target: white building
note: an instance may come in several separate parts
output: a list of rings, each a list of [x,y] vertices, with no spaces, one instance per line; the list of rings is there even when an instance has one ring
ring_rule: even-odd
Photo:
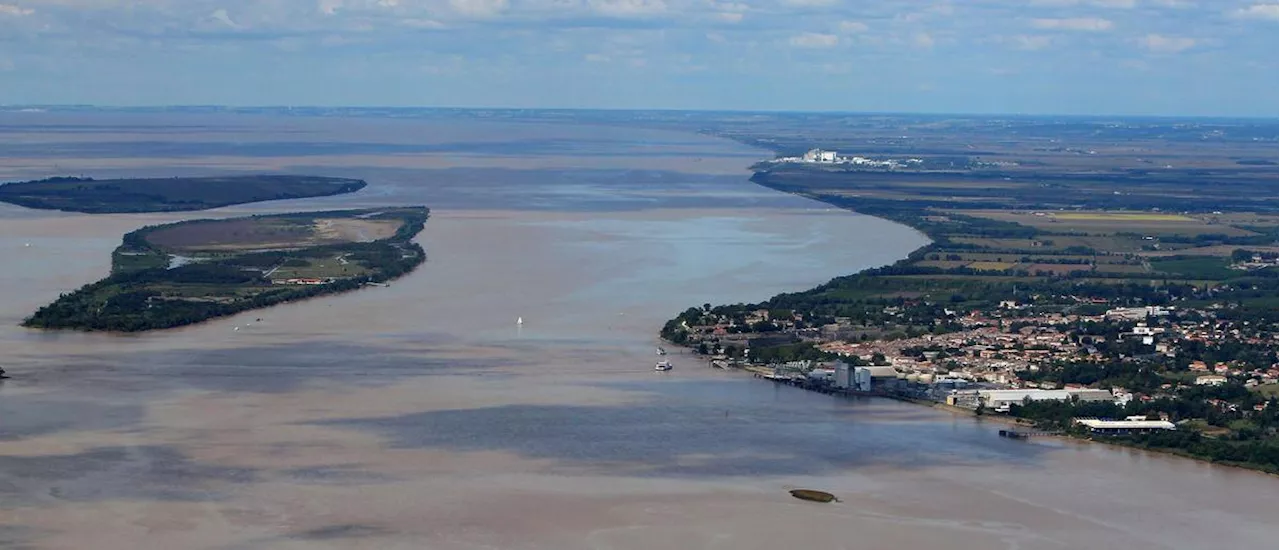
[[[1228,379],[1224,376],[1220,375],[1204,375],[1196,377],[1195,385],[1218,385],[1226,383]]]
[[[1020,405],[1028,401],[1044,401],[1048,400],[1061,401],[1075,398],[1082,402],[1105,401],[1115,401],[1115,397],[1109,390],[1101,389],[1068,389],[1054,390],[1032,389],[1019,389],[1015,390],[978,390],[978,398],[983,405],[998,411],[1007,411],[1013,403]]]
[[[1115,434],[1142,433],[1176,429],[1175,425],[1169,421],[1138,419],[1131,417],[1125,420],[1107,420],[1088,418],[1081,418],[1073,419],[1073,423],[1087,427],[1091,432],[1098,433]]]
[[[803,162],[809,162],[832,163],[836,162],[838,158],[838,153],[835,151],[827,151],[820,149],[812,149],[804,154],[802,158]]]
[[[1106,311],[1105,316],[1110,319],[1144,320],[1148,317],[1160,317],[1169,315],[1169,311],[1165,308],[1158,306],[1149,306],[1147,307],[1121,308],[1116,308]]]

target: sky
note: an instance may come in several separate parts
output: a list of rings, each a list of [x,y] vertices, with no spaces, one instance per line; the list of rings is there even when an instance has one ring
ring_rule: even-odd
[[[889,112],[1235,116],[1277,117],[1280,99],[1277,4],[1249,0],[236,0],[0,0],[0,104],[394,106],[769,110]]]

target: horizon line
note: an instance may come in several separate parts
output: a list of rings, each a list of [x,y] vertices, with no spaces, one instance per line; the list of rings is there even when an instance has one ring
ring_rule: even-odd
[[[847,115],[870,116],[933,116],[978,117],[1048,117],[1073,118],[1208,119],[1231,120],[1276,120],[1280,125],[1280,115],[1265,116],[1255,115],[1193,115],[1104,113],[1098,114],[985,112],[900,111],[814,110],[792,109],[777,110],[751,109],[638,108],[568,107],[487,107],[465,106],[403,106],[381,105],[277,105],[181,104],[124,105],[80,103],[52,104],[0,104],[0,110],[65,109],[134,110],[195,109],[241,110],[250,109],[291,110],[344,109],[470,111],[535,111],[586,112],[631,112],[753,114],[774,115]]]

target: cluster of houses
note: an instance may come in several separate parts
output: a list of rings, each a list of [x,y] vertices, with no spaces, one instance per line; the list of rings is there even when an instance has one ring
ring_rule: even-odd
[[[1267,268],[1268,267],[1275,267],[1278,265],[1277,258],[1273,256],[1269,257],[1262,254],[1253,254],[1251,258],[1247,261],[1236,262],[1229,266],[1231,269],[1248,271]]]
[[[1110,401],[1122,406],[1135,399],[1145,402],[1176,395],[1180,382],[1164,384],[1155,395],[1130,392],[1124,388],[1088,388],[1078,384],[1060,384],[1024,375],[1055,362],[1107,360],[1094,337],[1082,337],[1078,328],[1087,323],[1103,323],[1119,329],[1118,339],[1140,342],[1150,356],[1176,360],[1182,344],[1192,341],[1212,345],[1231,340],[1275,348],[1275,337],[1233,322],[1219,321],[1209,311],[1183,311],[1165,307],[1113,308],[1100,315],[1036,313],[1012,300],[990,312],[945,312],[965,330],[938,335],[926,334],[911,338],[854,340],[826,336],[843,332],[837,327],[830,331],[805,328],[800,315],[783,316],[763,310],[747,312],[746,325],[770,322],[773,330],[765,334],[744,331],[731,320],[721,318],[716,325],[690,328],[719,342],[713,352],[724,354],[730,341],[740,350],[767,339],[813,342],[819,349],[853,361],[829,363],[802,361],[771,365],[745,365],[763,376],[850,391],[874,392],[891,391],[962,407],[1007,411],[1011,404],[1042,400]],[[1217,385],[1243,379],[1246,387],[1276,383],[1279,373],[1276,364],[1260,367],[1233,361],[1207,362],[1193,359],[1187,368],[1194,378],[1184,379],[1188,385]],[[900,308],[886,307],[885,313],[892,318]],[[721,362],[734,359],[721,354]],[[1100,430],[1114,429],[1101,424]]]

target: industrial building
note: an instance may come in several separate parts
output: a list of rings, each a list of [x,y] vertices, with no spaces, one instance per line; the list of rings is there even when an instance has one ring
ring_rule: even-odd
[[[1092,418],[1078,418],[1072,420],[1076,424],[1086,426],[1092,433],[1107,434],[1120,434],[1143,433],[1176,429],[1175,425],[1171,422],[1163,420],[1151,420],[1131,418],[1124,420],[1108,420]]]
[[[853,366],[841,361],[835,368],[833,386],[839,389],[847,389],[865,392],[878,391],[898,386],[899,372],[891,366]]]
[[[1008,411],[1011,405],[1034,401],[1054,400],[1059,401],[1074,399],[1084,402],[1101,401],[1115,401],[1115,396],[1107,389],[1067,389],[1055,390],[1033,389],[1014,389],[1012,390],[980,390],[965,392],[955,392],[947,397],[947,403],[956,406],[975,408],[979,405],[1002,412]]]

